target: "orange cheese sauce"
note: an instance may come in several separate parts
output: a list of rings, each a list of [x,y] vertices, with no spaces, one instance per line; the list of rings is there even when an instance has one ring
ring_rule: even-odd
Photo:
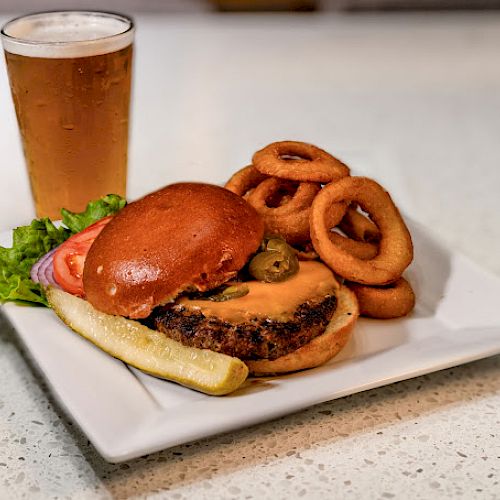
[[[310,300],[321,300],[324,296],[334,293],[339,286],[331,270],[322,263],[311,261],[302,261],[300,265],[300,270],[296,275],[285,281],[277,283],[265,283],[257,281],[246,282],[250,292],[242,297],[222,302],[214,302],[206,300],[191,300],[186,297],[179,299],[178,303],[187,309],[201,312],[206,316],[215,316],[220,319],[236,323],[245,322],[252,318],[267,318],[279,321],[285,321],[291,318],[296,308],[301,304]]]

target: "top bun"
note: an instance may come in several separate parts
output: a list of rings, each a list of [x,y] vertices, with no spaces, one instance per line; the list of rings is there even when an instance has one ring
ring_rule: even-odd
[[[264,224],[257,212],[242,198],[223,188],[213,185],[194,183],[181,183],[168,186],[128,205],[116,215],[95,240],[86,258],[83,276],[83,281],[86,298],[94,307],[106,313],[134,318],[148,317],[154,307],[172,300],[184,290],[209,290],[233,278],[258,248],[263,238]]]

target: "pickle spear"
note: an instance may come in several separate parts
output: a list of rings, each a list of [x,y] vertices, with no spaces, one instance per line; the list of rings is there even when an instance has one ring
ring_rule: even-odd
[[[234,391],[244,382],[248,374],[248,369],[242,360],[208,350],[187,347],[157,331],[152,330],[135,321],[118,316],[109,315],[96,310],[87,301],[50,286],[46,292],[48,303],[66,325],[104,351],[128,364],[154,376],[176,382],[182,385],[210,395],[223,395]]]

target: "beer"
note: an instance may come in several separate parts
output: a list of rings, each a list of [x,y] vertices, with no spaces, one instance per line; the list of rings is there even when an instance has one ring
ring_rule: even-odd
[[[117,41],[112,30],[125,29],[116,25],[116,16],[108,28],[106,14],[99,14],[99,27],[96,31],[94,13],[50,13],[27,16],[17,22],[41,15],[52,20],[40,31],[40,19],[17,29],[30,43],[17,45],[4,38],[4,47],[11,88],[23,144],[37,215],[59,218],[62,206],[74,211],[83,211],[88,201],[110,193],[125,195],[126,185],[130,89],[132,66],[132,33],[120,33]],[[5,27],[2,34],[16,36],[16,20]],[[59,16],[58,22],[52,22],[53,16]]]

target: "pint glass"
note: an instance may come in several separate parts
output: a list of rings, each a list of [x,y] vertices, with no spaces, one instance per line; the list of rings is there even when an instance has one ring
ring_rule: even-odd
[[[108,13],[70,11],[33,14],[12,20],[3,27],[1,31],[11,89],[15,107],[37,215],[59,218],[62,206],[74,211],[83,211],[88,201],[110,193],[125,195],[126,188],[129,111],[134,26],[132,20],[124,16]]]

